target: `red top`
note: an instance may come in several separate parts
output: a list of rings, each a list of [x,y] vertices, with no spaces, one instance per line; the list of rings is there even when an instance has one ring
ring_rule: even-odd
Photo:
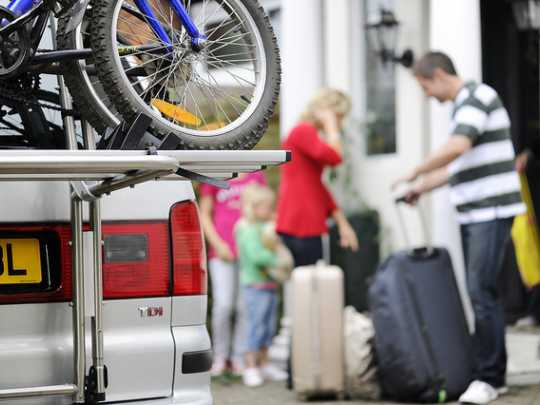
[[[330,193],[322,182],[321,178],[324,166],[337,166],[342,160],[340,155],[320,138],[316,127],[308,123],[300,123],[291,132],[283,144],[283,148],[292,151],[292,161],[283,166],[281,179],[277,215],[277,231],[291,236],[300,237],[320,236],[328,231],[326,223],[327,219],[337,206]]]

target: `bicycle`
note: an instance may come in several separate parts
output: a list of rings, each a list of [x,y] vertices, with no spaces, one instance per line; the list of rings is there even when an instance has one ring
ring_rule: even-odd
[[[7,8],[0,8],[0,86],[44,73],[63,75],[81,115],[103,134],[107,128],[116,126],[121,120],[129,121],[142,112],[153,119],[149,132],[162,139],[171,133],[178,137],[180,149],[247,149],[253,147],[264,133],[277,101],[280,81],[280,59],[276,39],[267,15],[255,0],[79,0],[74,3],[68,0],[12,0]],[[42,50],[38,47],[52,13],[58,18],[57,49]]]

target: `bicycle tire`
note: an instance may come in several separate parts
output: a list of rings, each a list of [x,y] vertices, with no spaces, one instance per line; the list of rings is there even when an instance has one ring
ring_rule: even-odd
[[[25,120],[25,116],[19,113],[23,111],[29,112],[28,106],[23,102],[0,96],[0,108],[5,106],[15,109],[20,117],[20,128],[16,129],[10,129],[19,135],[8,137],[12,139],[18,138],[11,146],[17,148],[27,148],[64,149],[66,146],[65,134],[63,129],[61,120],[58,122],[51,122],[46,117],[42,117],[45,119],[43,127],[48,126],[47,136],[39,139],[29,137],[26,127],[33,125]],[[32,98],[38,102],[43,101],[53,105],[55,109],[61,107],[60,98],[58,94],[47,90],[38,89],[33,93]],[[0,135],[0,149],[5,149],[8,145],[3,143],[2,135]],[[46,105],[39,107],[42,110],[47,109]]]
[[[281,71],[279,51],[276,40],[269,18],[261,6],[254,0],[235,0],[245,8],[252,19],[260,37],[264,48],[266,75],[261,97],[251,113],[241,125],[219,135],[199,136],[187,133],[158,119],[154,119],[151,128],[154,134],[162,138],[172,133],[179,137],[179,149],[251,149],[256,145],[265,132],[277,102],[281,78]],[[121,0],[91,0],[93,10],[91,24],[92,28],[91,43],[98,75],[109,98],[125,120],[130,120],[140,113],[153,113],[141,98],[137,97],[129,87],[130,83],[115,61],[115,44],[112,37],[114,12]]]
[[[92,83],[93,79],[87,72],[85,67],[87,61],[69,60],[63,63],[64,67],[64,71],[63,75],[65,83],[73,97],[73,102],[77,110],[81,115],[99,134],[103,134],[109,127],[113,128],[119,124],[120,120],[112,111],[113,105],[106,96],[102,88],[95,88]],[[67,25],[71,17],[68,15],[59,19],[56,39],[58,49],[78,49],[84,47],[84,39],[81,33],[82,27],[89,21],[92,9],[88,8],[85,13],[83,22],[78,28],[70,32],[67,31]]]

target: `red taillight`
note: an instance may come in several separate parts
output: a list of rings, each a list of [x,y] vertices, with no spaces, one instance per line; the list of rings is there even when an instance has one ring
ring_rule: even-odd
[[[168,231],[167,222],[145,223],[139,223],[103,224],[103,238],[105,242],[103,260],[103,276],[104,298],[109,299],[168,296],[170,287],[169,278],[170,273]]]
[[[170,296],[170,261],[169,230],[167,221],[160,222],[120,223],[103,223],[103,237],[105,241],[103,260],[103,276],[104,298],[111,299]],[[50,285],[30,285],[22,289],[19,285],[0,285],[0,304],[59,302],[72,301],[72,274],[71,229],[69,224],[36,226],[30,225],[0,227],[0,235],[7,239],[11,235],[22,235],[41,239],[42,235],[48,235],[43,258],[42,263],[47,263],[48,267],[43,269],[50,275]],[[85,225],[83,230],[88,231],[89,227]]]
[[[173,267],[173,294],[182,296],[189,295],[202,295],[207,293],[207,281],[206,258],[204,243],[197,205],[191,201],[186,201],[175,204],[172,208],[170,215]]]

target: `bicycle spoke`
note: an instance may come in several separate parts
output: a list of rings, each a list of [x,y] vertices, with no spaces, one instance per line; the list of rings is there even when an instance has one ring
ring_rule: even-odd
[[[238,66],[238,64],[246,64],[250,62],[254,62],[258,59],[235,59],[235,60],[219,58],[219,57],[210,56],[210,58],[214,60],[216,62],[227,64],[234,66]],[[252,72],[255,72],[255,69],[251,69]],[[244,67],[244,69],[248,69],[246,68]]]
[[[127,73],[136,69],[139,69],[151,63],[153,63],[158,60],[162,61],[160,62],[168,61],[168,59],[164,58],[155,58],[144,62],[140,64],[137,64],[134,66],[124,70],[125,73]]]
[[[206,118],[205,120],[204,115],[200,109],[196,100],[190,88],[189,89],[189,84],[190,80],[188,81],[184,80],[186,88],[194,103],[196,109],[200,115],[201,119],[206,127],[209,124],[206,122]]]
[[[162,40],[157,36],[155,34],[150,36],[148,32],[137,32],[133,31],[134,27],[133,26],[133,21],[129,19],[126,17],[120,15],[119,18],[120,19],[128,26],[130,31],[129,32],[124,30],[120,29],[117,28],[117,32],[120,33],[125,33],[129,35],[130,36],[134,36],[138,38],[141,37],[148,40],[149,41],[157,41],[155,40],[162,42],[162,44],[164,44]],[[150,17],[145,16],[145,20],[146,19]],[[149,22],[147,19],[148,26],[149,28]]]
[[[164,82],[163,83],[159,90],[156,94],[157,97],[160,97],[161,92],[165,89],[171,76],[172,75],[173,75],[175,71],[179,64],[179,62],[175,64],[174,67],[170,67],[169,73],[167,75]],[[152,95],[151,91],[150,93],[150,97],[153,98]]]
[[[144,77],[143,78],[131,83],[132,85],[133,86],[141,84],[142,82],[150,78],[154,79],[152,78],[168,69],[167,68],[166,66],[165,68],[157,70],[157,71],[153,73],[148,76]]]
[[[227,69],[225,72],[232,76],[235,79],[237,79],[241,81],[254,87],[256,87],[256,83],[253,83],[246,79],[242,77],[231,72]],[[212,62],[208,61],[208,64],[217,68],[220,68],[220,66],[215,64]],[[242,85],[241,83],[237,81],[240,85]]]
[[[144,99],[146,94],[159,83],[163,80],[164,76],[156,80],[157,76],[158,78],[160,76],[155,75],[150,82],[150,84],[140,93],[140,97]],[[163,69],[160,68],[163,64],[162,62],[157,68],[156,74],[157,73],[165,72],[165,71],[171,67],[167,66]]]
[[[214,43],[222,44],[215,48],[212,49],[212,53],[215,53],[220,50],[228,46],[234,45],[234,47],[257,48],[256,47],[256,45],[237,43],[235,42],[239,39],[236,40],[231,42],[216,42],[210,41],[211,44]]]
[[[238,103],[238,100],[237,100],[229,94],[213,87],[212,87],[210,83],[206,82],[202,77],[198,76],[199,83],[211,93],[214,98],[214,100],[218,100],[218,99],[217,95],[221,95],[226,97]],[[232,102],[230,103],[229,103],[236,113],[238,117],[239,116],[243,113],[242,112],[238,110]],[[212,93],[212,89],[216,91],[216,93]],[[246,106],[242,104],[241,107],[243,108]]]
[[[251,61],[252,62],[257,60],[255,59],[245,59],[231,60],[227,60],[220,58],[212,56],[209,56],[210,59],[212,59],[213,63],[216,63],[228,65],[232,67],[244,70],[246,70],[253,73],[258,73],[255,69],[251,69],[244,66],[238,65],[241,64],[246,64]]]
[[[209,80],[213,81],[214,84],[211,83],[200,76],[199,75],[200,80],[204,82],[209,88],[213,88],[222,95],[231,99],[235,101],[239,104],[244,104],[241,106],[245,107],[250,104],[241,98],[238,99],[238,100],[226,92],[220,89],[218,84],[213,75],[208,72],[207,71],[207,75],[209,79]],[[212,87],[215,85],[217,87]]]
[[[211,15],[209,15],[206,19],[201,22],[201,26],[206,26],[211,19],[216,15],[216,12],[221,8],[218,6],[214,8],[214,10]]]
[[[228,30],[223,33],[222,34],[220,37],[213,39],[213,41],[217,41],[224,37],[230,33],[233,32],[238,29],[242,26],[244,26],[244,24],[246,20],[242,20],[228,29]],[[215,29],[210,33],[207,35],[210,37],[217,31],[219,27]],[[251,35],[252,34],[248,33],[249,34]]]
[[[216,86],[218,86],[218,89],[217,89],[220,93],[221,94],[235,101],[240,104],[249,104],[244,100],[240,98],[239,100],[235,99],[234,97],[220,89],[219,88],[218,84],[213,75],[212,75],[208,72],[207,71],[207,75],[209,79],[213,81]],[[206,83],[210,87],[213,85],[209,82],[206,82],[201,76],[200,79]],[[244,108],[247,105],[243,105]]]
[[[155,0],[154,4],[155,3],[157,3],[157,7],[154,7],[154,9],[161,15],[159,16],[163,19],[158,23],[162,24],[164,23],[166,24],[168,20],[167,16],[167,12],[162,8],[161,1],[159,0]],[[171,10],[170,7],[169,10]],[[172,34],[174,34],[173,31]],[[171,40],[172,42],[172,37]]]
[[[210,37],[222,27],[229,21],[231,20],[226,18],[225,18],[216,26],[214,28],[213,26],[211,31],[207,33],[208,37]],[[230,15],[229,16],[230,18]]]
[[[134,32],[133,29],[134,22],[126,17],[119,15],[119,19],[123,19],[123,21],[129,28],[131,32],[123,31],[117,27],[117,33],[125,33],[137,39],[141,38],[146,39],[151,42],[159,41],[163,46],[169,46],[169,44],[165,43],[159,36],[155,34],[151,26],[149,19],[151,19],[159,23],[162,23],[158,20],[150,17],[146,15],[142,15],[147,23],[143,26],[149,31],[143,32],[142,29],[138,32]]]

